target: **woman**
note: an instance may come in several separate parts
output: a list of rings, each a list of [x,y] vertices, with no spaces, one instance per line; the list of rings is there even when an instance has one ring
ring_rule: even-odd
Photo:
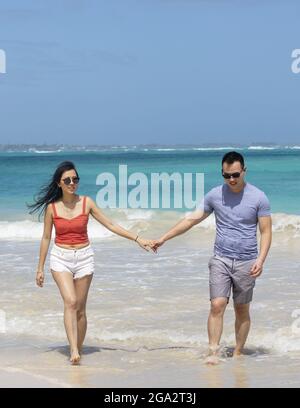
[[[52,248],[50,256],[50,268],[54,279],[60,291],[64,304],[64,323],[70,346],[70,360],[72,364],[79,364],[80,355],[87,328],[86,309],[86,301],[94,270],[94,253],[89,241],[87,230],[88,219],[90,214],[100,223],[111,231],[123,237],[137,242],[139,246],[148,251],[151,247],[152,241],[143,239],[133,234],[110,221],[100,210],[93,200],[89,197],[76,194],[79,181],[79,175],[73,163],[69,161],[65,161],[58,166],[49,184],[42,188],[35,203],[27,206],[31,209],[30,214],[40,210],[40,215],[44,213],[44,230],[41,242],[38,268],[36,274],[36,282],[39,287],[43,287],[44,279],[44,266],[51,238],[53,223],[56,231],[55,243]]]

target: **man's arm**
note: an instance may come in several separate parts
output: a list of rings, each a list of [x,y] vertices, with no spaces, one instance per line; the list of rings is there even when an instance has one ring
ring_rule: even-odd
[[[271,216],[264,216],[262,217],[258,217],[259,228],[261,236],[260,245],[260,249],[258,257],[256,261],[251,270],[251,275],[254,277],[259,277],[262,272],[264,263],[268,253],[271,245],[272,235],[272,221]]]
[[[272,239],[272,221],[271,216],[266,216],[268,217],[260,217],[258,218],[259,228],[261,236],[260,245],[259,259],[264,263],[270,248]]]
[[[193,212],[191,216],[186,217],[178,222],[178,223],[167,232],[159,239],[157,240],[152,248],[156,251],[159,246],[163,245],[166,241],[171,239],[186,232],[193,227],[193,226],[198,224],[208,217],[211,214],[209,213],[202,212],[202,215],[198,216],[199,215],[195,216],[194,217]]]

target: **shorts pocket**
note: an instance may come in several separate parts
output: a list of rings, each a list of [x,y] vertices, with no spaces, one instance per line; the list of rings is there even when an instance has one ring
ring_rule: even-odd
[[[92,247],[91,247],[87,249],[85,253],[86,255],[90,256],[94,256],[94,251]]]
[[[208,263],[208,267],[210,267],[214,261],[215,259],[215,255],[214,255],[210,257]]]
[[[62,257],[63,259],[64,255],[63,251],[60,250],[54,247],[53,247],[51,251],[50,255],[53,255],[57,257]]]

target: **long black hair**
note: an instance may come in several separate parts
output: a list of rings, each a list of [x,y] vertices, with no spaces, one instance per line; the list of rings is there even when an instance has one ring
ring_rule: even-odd
[[[32,214],[39,211],[39,221],[42,214],[43,215],[48,204],[54,202],[58,200],[62,197],[62,189],[58,185],[61,179],[62,174],[66,171],[71,170],[75,170],[77,177],[79,177],[78,173],[73,162],[69,161],[65,161],[60,163],[56,169],[52,177],[49,182],[42,186],[40,190],[34,198],[35,204],[26,204],[29,209],[30,209],[29,214]]]

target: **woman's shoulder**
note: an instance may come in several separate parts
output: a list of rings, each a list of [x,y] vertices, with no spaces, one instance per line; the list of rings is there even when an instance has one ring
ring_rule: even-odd
[[[53,201],[49,202],[46,206],[46,211],[53,211],[53,207],[57,205],[61,200],[60,199]]]
[[[46,205],[45,209],[46,207],[46,211],[52,209],[53,209],[53,204],[54,204],[58,203],[56,202],[52,201],[54,202],[50,202]]]
[[[83,196],[86,197],[86,203],[85,207],[86,207],[88,213],[93,212],[96,206],[96,205],[93,199],[89,196]]]
[[[47,204],[45,208],[45,215],[49,215],[54,216],[53,203],[55,202],[51,202]]]
[[[83,200],[85,198],[86,199],[86,203],[89,204],[93,204],[94,203],[93,199],[89,196],[85,195],[86,196],[81,196]]]

